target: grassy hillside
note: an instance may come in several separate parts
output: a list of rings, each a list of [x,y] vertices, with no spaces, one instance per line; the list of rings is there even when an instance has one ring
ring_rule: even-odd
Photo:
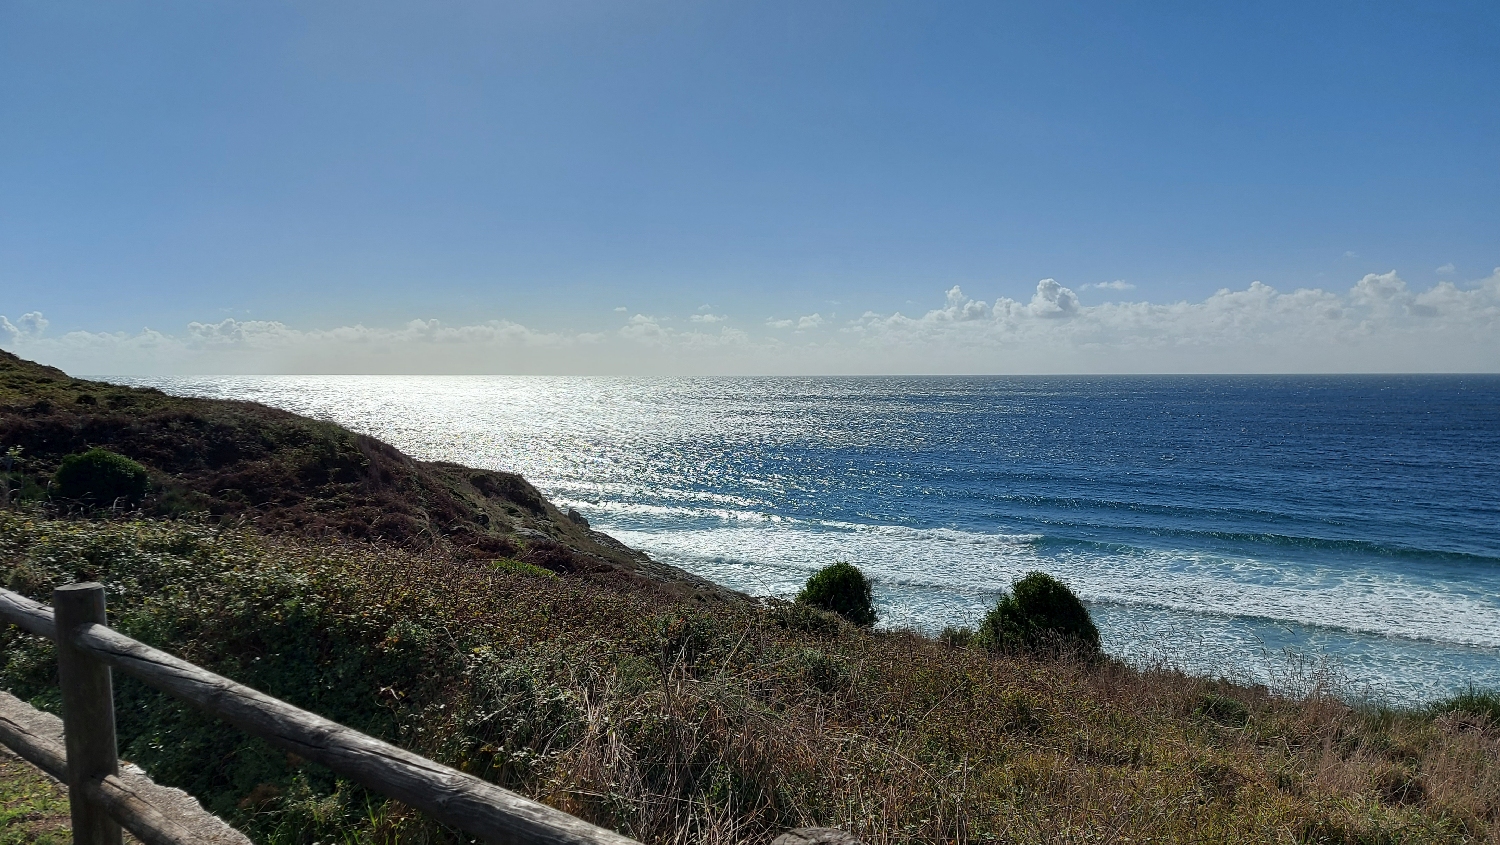
[[[733,600],[734,595],[672,568],[659,565],[560,512],[520,475],[410,459],[389,445],[338,426],[253,403],[171,397],[157,390],[129,388],[79,379],[0,351],[0,448],[16,452],[5,478],[10,499],[45,501],[47,482],[63,457],[97,446],[128,456],[148,468],[153,487],[136,514],[148,517],[192,517],[261,526],[280,533],[370,541],[462,559],[513,558],[556,571],[655,588],[701,599]]]
[[[649,842],[762,843],[787,826],[816,823],[852,828],[870,842],[1500,842],[1500,726],[1479,712],[1387,712],[1349,707],[1316,687],[1294,700],[1261,689],[1062,656],[993,655],[902,632],[864,630],[803,606],[735,599],[643,560],[551,509],[481,492],[470,469],[419,463],[337,428],[251,405],[199,402],[128,390],[136,404],[110,409],[110,389],[18,363],[0,401],[0,447],[22,442],[32,500],[0,511],[0,581],[35,598],[72,579],[100,579],[110,588],[112,623],[130,634],[286,699]],[[122,753],[163,781],[182,786],[265,842],[442,842],[462,840],[311,765],[224,729],[125,679],[118,688]],[[101,443],[147,464],[158,490],[136,513],[83,513],[38,498],[61,455]],[[46,708],[56,704],[51,645],[11,630],[0,633],[0,685]],[[233,495],[248,466],[273,467],[278,483],[306,483],[286,501]],[[359,530],[387,495],[431,531]],[[183,415],[201,420],[175,452],[168,432]],[[208,459],[205,445],[244,435],[229,459]],[[174,490],[196,508],[175,518],[165,503]],[[351,469],[324,475],[322,455]],[[67,398],[87,391],[96,405]]]

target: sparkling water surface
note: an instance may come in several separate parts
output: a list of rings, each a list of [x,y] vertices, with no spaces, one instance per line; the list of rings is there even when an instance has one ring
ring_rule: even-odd
[[[659,559],[749,593],[790,596],[815,568],[843,558],[873,575],[882,624],[932,630],[975,622],[1013,578],[1042,569],[1064,580],[1089,602],[1111,654],[1287,686],[1307,681],[1309,664],[1321,663],[1350,690],[1410,704],[1474,683],[1500,687],[1500,376],[1268,377],[1030,377],[633,379],[562,377],[434,377],[280,376],[131,379],[175,394],[252,400],[339,423],[387,441],[417,457],[520,472],[561,506],[578,508],[597,527]]]

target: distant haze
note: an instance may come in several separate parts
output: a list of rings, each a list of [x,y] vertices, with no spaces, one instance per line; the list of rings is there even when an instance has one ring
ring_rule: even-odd
[[[1492,2],[1132,4],[1105,2],[601,2],[120,2],[0,3],[0,347],[77,372],[111,374],[230,373],[589,373],[610,374],[1500,371],[1500,6]]]

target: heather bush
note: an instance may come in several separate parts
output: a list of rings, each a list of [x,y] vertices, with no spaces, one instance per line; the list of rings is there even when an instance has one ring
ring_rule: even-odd
[[[866,627],[873,625],[877,619],[873,604],[871,582],[852,564],[840,561],[826,567],[813,575],[796,597],[797,603],[810,605],[834,612],[855,624]]]

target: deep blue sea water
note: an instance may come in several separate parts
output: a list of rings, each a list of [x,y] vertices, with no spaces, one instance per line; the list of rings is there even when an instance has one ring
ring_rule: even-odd
[[[522,472],[562,506],[574,506],[605,531],[668,562],[753,594],[791,595],[813,569],[838,559],[851,560],[874,577],[882,623],[931,629],[975,621],[1015,577],[1037,568],[1058,575],[1089,602],[1112,654],[1296,688],[1318,670],[1348,690],[1410,703],[1430,699],[1471,683],[1500,687],[1500,376],[1297,377],[974,377],[643,379],[515,377],[219,377],[130,380],[180,394],[249,399],[332,420],[386,440],[417,456]]]

